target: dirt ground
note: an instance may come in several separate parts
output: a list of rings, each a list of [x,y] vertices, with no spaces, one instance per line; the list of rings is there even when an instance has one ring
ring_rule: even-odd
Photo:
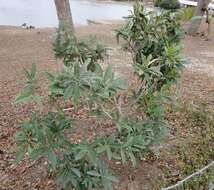
[[[52,42],[54,38],[55,28],[48,28],[27,30],[16,27],[9,27],[1,26],[0,29],[0,190],[34,190],[39,189],[44,190],[57,189],[54,183],[44,170],[44,166],[35,161],[32,165],[27,159],[18,166],[14,162],[14,143],[13,136],[17,129],[17,125],[28,116],[29,111],[31,110],[31,106],[16,106],[12,104],[15,96],[22,89],[24,81],[23,68],[31,68],[32,61],[36,63],[39,71],[49,70],[54,71],[58,71],[58,64],[54,57],[52,49]],[[185,56],[189,59],[189,63],[183,71],[181,82],[178,86],[180,96],[184,99],[189,100],[193,104],[197,104],[201,102],[205,103],[210,111],[214,112],[214,33],[212,33],[210,41],[206,41],[200,36],[194,37],[186,36],[183,42]],[[112,64],[115,70],[120,74],[126,76],[130,66],[130,56],[122,51],[116,41],[115,36],[115,30],[119,24],[113,24],[111,25],[96,25],[80,27],[76,27],[76,32],[79,38],[90,35],[94,35],[110,48],[108,51],[109,56],[104,64]],[[118,171],[121,172],[121,182],[117,188],[123,190],[128,189],[142,190],[146,189],[149,184],[161,175],[161,171],[155,166],[156,160],[150,159],[141,162],[140,166],[136,170],[128,166]],[[46,81],[40,76],[40,81],[41,85],[45,85]],[[131,176],[135,176],[135,180],[130,180]]]

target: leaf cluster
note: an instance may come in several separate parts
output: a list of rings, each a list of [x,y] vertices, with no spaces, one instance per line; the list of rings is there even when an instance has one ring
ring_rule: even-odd
[[[132,15],[127,18],[127,23],[119,29],[117,35],[118,39],[122,38],[125,42],[124,46],[125,50],[131,52],[133,56],[133,66],[136,75],[141,79],[136,92],[134,94],[138,97],[148,96],[153,97],[163,89],[167,86],[170,86],[174,83],[180,78],[180,74],[183,67],[186,62],[181,53],[180,41],[181,41],[183,34],[180,24],[179,19],[179,14],[175,12],[165,11],[161,11],[160,13],[150,12],[146,12],[142,4],[137,3],[134,8]]]
[[[37,67],[36,69],[36,64],[34,63],[31,68],[32,69],[28,70],[24,68],[24,72],[27,82],[26,80],[26,84],[22,92],[17,95],[15,99],[14,103],[17,104],[25,103],[31,101],[35,102],[40,106],[42,106],[42,101],[40,97],[41,96],[36,95],[36,91],[38,87],[36,77],[36,73]]]
[[[72,99],[74,104],[77,107],[79,104],[82,97],[85,101],[86,105],[89,105],[90,109],[95,103],[96,105],[100,104],[113,101],[116,93],[120,90],[124,90],[125,88],[124,81],[120,78],[115,76],[110,65],[104,72],[98,64],[94,72],[87,70],[89,64],[85,63],[82,65],[75,63],[74,67],[64,67],[64,70],[55,77],[48,78],[51,80],[50,91],[53,96],[57,96],[59,95],[63,96],[65,101]]]
[[[106,49],[102,44],[97,41],[95,37],[92,36],[88,38],[79,40],[75,37],[73,33],[68,32],[65,27],[62,27],[58,30],[54,44],[54,50],[56,58],[62,58],[65,65],[66,66],[73,66],[76,62],[80,64],[84,64],[85,62],[89,63],[87,65],[87,69],[93,71],[95,70],[96,66],[96,62],[99,61],[103,60],[106,54]]]
[[[71,121],[65,117],[64,113],[60,112],[55,113],[51,112],[44,116],[39,116],[35,114],[30,120],[26,122],[21,125],[21,131],[16,134],[16,139],[19,145],[19,150],[17,154],[17,162],[23,159],[24,155],[27,153],[32,160],[35,160],[41,157],[44,157],[48,159],[49,166],[51,170],[56,172],[57,177],[57,181],[61,184],[63,188],[68,189],[71,187],[75,187],[75,189],[84,190],[89,188],[100,187],[100,184],[103,184],[104,189],[112,189],[111,182],[115,182],[118,180],[113,176],[112,176],[108,169],[103,161],[99,160],[95,150],[94,151],[95,145],[90,143],[86,141],[79,144],[71,143],[65,135],[73,131]]]

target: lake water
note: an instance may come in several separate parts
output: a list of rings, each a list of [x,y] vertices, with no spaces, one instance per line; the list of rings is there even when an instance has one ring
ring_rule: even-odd
[[[48,27],[57,26],[58,22],[57,20],[57,16],[54,3],[54,0],[0,0],[0,25],[12,25],[19,26],[25,23],[38,27]],[[129,11],[132,9],[132,5],[127,3],[115,3],[104,1],[99,2],[95,0],[70,0],[71,8],[73,16],[74,23],[80,25],[87,25],[87,19],[94,20],[115,20],[122,19],[122,17],[129,15]]]

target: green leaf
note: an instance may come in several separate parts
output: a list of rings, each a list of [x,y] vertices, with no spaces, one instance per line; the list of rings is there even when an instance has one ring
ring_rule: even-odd
[[[77,83],[75,83],[74,86],[73,91],[73,95],[74,105],[77,106],[79,105],[80,97],[80,89]]]
[[[131,145],[133,143],[134,137],[130,136],[128,139],[128,140],[124,145],[124,147]],[[128,124],[127,126],[129,126]]]
[[[104,145],[100,145],[96,150],[96,152],[99,153],[97,154],[102,153],[106,151],[106,146]]]
[[[154,67],[150,67],[150,73],[151,71],[154,75],[158,75],[160,76],[164,75],[160,72],[160,68],[156,67],[152,66]]]
[[[87,174],[91,176],[97,177],[101,177],[101,176],[98,172],[93,170],[94,171],[88,171]]]
[[[22,93],[16,97],[14,103],[15,104],[20,104],[25,103],[31,100],[31,98],[32,98],[30,94],[28,94]]]
[[[189,20],[192,21],[199,20],[203,18],[203,16],[194,16]]]
[[[111,181],[117,183],[120,181],[114,176],[107,176],[106,178]]]
[[[44,107],[43,106],[42,98],[39,96],[31,96],[32,100],[37,103],[40,107]]]
[[[80,160],[84,157],[86,156],[87,150],[83,150],[81,151],[75,156],[75,160]]]
[[[23,68],[24,73],[26,78],[30,80],[31,78],[31,73],[25,68]]]
[[[45,73],[46,78],[52,82],[52,80],[53,82],[55,78],[56,77],[49,72],[47,71],[43,72]]]
[[[24,149],[22,149],[17,152],[15,161],[17,164],[24,158],[25,154],[25,153]]]
[[[34,149],[29,155],[32,160],[36,160],[36,159],[44,154],[45,150],[45,148],[40,148],[38,149]]]
[[[74,74],[78,79],[80,76],[80,66],[78,62],[76,62],[74,66]]]
[[[50,163],[54,170],[55,169],[56,169],[57,164],[58,160],[56,154],[51,150],[50,149],[47,153],[49,163]]]
[[[81,173],[79,169],[75,168],[71,168],[72,172],[78,177],[81,178]]]
[[[111,146],[106,146],[107,155],[109,160],[113,159],[112,158],[112,153],[110,147]]]
[[[114,80],[111,85],[111,88],[116,89],[114,88],[124,90],[126,89],[126,85],[124,80],[120,78],[118,78]]]
[[[18,132],[14,135],[16,141],[20,142],[25,140],[26,138],[25,133],[22,131]]]
[[[113,74],[112,67],[109,65],[106,70],[104,76],[104,82],[109,81],[107,80],[112,80],[114,75]]]
[[[89,157],[91,161],[95,166],[97,163],[97,156],[95,151],[94,150],[91,150],[89,151],[88,152]]]
[[[131,151],[129,152],[128,153],[130,158],[134,167],[135,167],[137,163],[136,160],[136,159],[133,153]]]
[[[28,154],[30,155],[33,151],[32,147],[31,146],[30,144],[28,147]]]
[[[35,78],[36,74],[36,69],[37,71],[36,64],[34,62],[32,65],[31,71],[31,75],[32,79]]]
[[[73,92],[73,87],[72,86],[68,86],[65,91],[64,94],[64,99],[67,101],[71,96],[72,98]]]
[[[124,165],[126,162],[126,157],[124,152],[121,148],[121,158]]]

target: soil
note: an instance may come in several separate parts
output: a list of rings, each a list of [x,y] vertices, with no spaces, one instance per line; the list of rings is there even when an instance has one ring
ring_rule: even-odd
[[[31,67],[32,62],[36,63],[39,71],[49,70],[52,71],[57,71],[60,66],[59,62],[55,60],[52,48],[52,43],[54,38],[55,28],[29,29],[23,29],[19,27],[12,27],[0,26],[0,190],[31,190],[38,189],[45,190],[57,189],[56,185],[46,171],[46,162],[37,161],[32,164],[27,158],[18,165],[14,163],[15,155],[14,157],[15,144],[13,139],[14,134],[18,129],[18,124],[28,117],[29,113],[32,109],[33,105],[17,106],[13,104],[14,97],[20,92],[23,87],[24,82],[23,67],[27,68]],[[207,105],[209,110],[214,114],[214,47],[213,43],[214,39],[214,32],[210,37],[211,41],[206,41],[203,37],[199,36],[194,37],[186,36],[183,42],[185,56],[189,59],[189,63],[183,71],[181,82],[178,86],[178,91],[181,98],[190,102],[194,105],[198,105],[202,102]],[[95,25],[80,27],[76,27],[76,34],[80,37],[84,37],[89,35],[94,35],[104,43],[109,48],[108,52],[109,56],[107,60],[105,60],[104,65],[111,63],[119,75],[127,76],[129,70],[131,58],[129,54],[123,52],[117,43],[115,37],[115,31],[118,27],[118,23],[114,23],[110,25]],[[154,181],[162,175],[161,171],[157,166],[157,161],[154,157],[142,160],[138,168],[132,168],[130,164],[124,167],[119,164],[114,166],[122,181],[114,187],[117,189],[140,190],[148,189]],[[46,80],[41,76],[39,76],[39,82],[42,87],[46,85]],[[172,131],[174,126],[172,125]]]

